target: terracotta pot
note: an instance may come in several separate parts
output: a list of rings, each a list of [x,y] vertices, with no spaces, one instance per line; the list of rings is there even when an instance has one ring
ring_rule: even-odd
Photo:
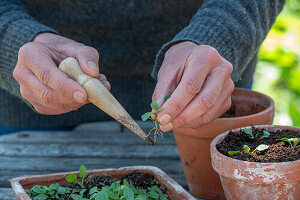
[[[173,131],[183,167],[190,191],[195,196],[206,199],[225,199],[224,194],[218,174],[213,169],[211,165],[210,149],[210,145],[213,139],[220,134],[228,130],[245,126],[267,124],[272,124],[274,116],[274,101],[269,97],[260,93],[245,89],[236,88],[232,95],[232,105],[236,107],[237,110],[241,109],[248,112],[253,107],[259,108],[257,113],[240,117],[224,118],[219,118],[211,123],[196,129],[188,128],[178,128]]]
[[[88,173],[92,173],[97,176],[107,174],[105,175],[110,175],[114,177],[123,177],[133,172],[149,174],[153,175],[159,183],[167,188],[167,193],[169,196],[170,200],[194,200],[196,199],[186,191],[176,182],[172,179],[164,172],[158,168],[150,166],[135,166],[131,167],[127,167],[116,169],[107,169],[93,170],[89,170]],[[63,173],[44,175],[29,176],[23,177],[15,178],[11,180],[11,185],[16,196],[17,200],[32,200],[26,193],[24,189],[29,189],[36,185],[44,185],[48,186],[55,183],[58,183],[62,185],[67,184],[65,177],[71,173],[75,172],[67,172],[68,173]],[[78,174],[80,172],[76,172]]]
[[[226,199],[235,200],[245,199],[250,200],[264,199],[267,200],[293,200],[300,199],[300,160],[288,162],[266,163],[242,161],[228,157],[222,154],[216,149],[216,145],[222,141],[229,132],[229,130],[215,138],[211,144],[211,153],[213,169],[219,174],[225,193]],[[300,131],[300,128],[296,127],[266,125],[264,126],[255,126],[255,128],[264,128],[268,131],[273,131],[285,129]],[[236,129],[232,131],[238,131],[241,129]]]

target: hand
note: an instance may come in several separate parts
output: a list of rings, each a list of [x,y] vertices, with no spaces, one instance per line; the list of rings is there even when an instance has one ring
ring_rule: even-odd
[[[209,123],[227,111],[231,105],[231,94],[234,88],[234,84],[230,77],[233,68],[231,64],[219,55],[219,54],[213,47],[205,45],[197,45],[191,42],[182,42],[171,47],[166,53],[165,58],[158,74],[158,81],[153,96],[153,101],[157,101],[159,105],[162,105],[163,110],[159,112],[158,117],[161,130],[166,132],[172,130],[173,128],[186,127],[196,128],[202,125]],[[173,95],[163,104],[163,97],[169,94]]]
[[[32,104],[36,111],[42,114],[51,115],[61,114],[75,110],[88,103],[86,91],[81,85],[69,78],[63,72],[59,70],[58,66],[62,60],[68,57],[73,57],[77,59],[83,71],[87,74],[93,77],[98,77],[101,82],[110,90],[110,85],[104,75],[100,75],[98,65],[99,55],[96,49],[84,45],[67,38],[55,34],[47,33],[41,33],[34,38],[33,42],[30,42],[21,47],[18,54],[18,61],[13,73],[13,75],[20,85],[20,92],[23,97]]]

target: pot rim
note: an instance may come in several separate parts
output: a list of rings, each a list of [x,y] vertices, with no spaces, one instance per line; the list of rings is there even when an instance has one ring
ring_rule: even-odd
[[[182,198],[188,199],[191,200],[195,200],[195,198],[191,195],[180,185],[163,171],[159,168],[154,166],[127,166],[129,167],[111,168],[88,170],[88,173],[96,173],[103,172],[108,174],[108,176],[111,172],[113,174],[118,172],[127,171],[130,173],[134,172],[147,173],[153,173],[153,175],[159,182],[170,190],[177,193]],[[17,198],[29,200],[31,199],[27,194],[25,191],[21,182],[27,179],[31,179],[37,183],[39,183],[36,181],[43,181],[48,178],[50,177],[59,176],[60,178],[60,179],[56,178],[51,178],[54,180],[59,181],[62,178],[64,178],[68,175],[74,173],[79,174],[79,171],[74,171],[70,172],[67,172],[48,174],[41,175],[25,176],[15,178],[11,179],[11,185],[14,192]]]
[[[212,165],[214,169],[218,174],[229,178],[236,179],[240,181],[257,183],[262,181],[267,184],[274,183],[280,183],[287,182],[286,175],[290,176],[289,181],[300,181],[300,177],[296,177],[295,174],[300,173],[300,158],[299,160],[284,162],[252,162],[240,160],[224,155],[217,150],[216,145],[222,141],[226,137],[230,131],[236,132],[242,129],[255,127],[254,128],[270,130],[274,131],[277,130],[286,129],[300,131],[300,127],[291,126],[275,125],[255,125],[253,126],[242,127],[227,131],[221,134],[215,138],[212,142],[210,147],[211,153]],[[222,163],[217,163],[222,160]]]

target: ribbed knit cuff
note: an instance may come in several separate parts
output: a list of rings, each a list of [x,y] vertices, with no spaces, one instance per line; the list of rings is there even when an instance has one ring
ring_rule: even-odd
[[[195,43],[199,45],[209,45],[215,48],[223,58],[230,61],[233,54],[229,53],[234,51],[234,40],[233,36],[230,31],[225,29],[223,25],[221,20],[218,20],[213,17],[207,17],[203,18],[202,17],[200,22],[193,21],[173,38],[172,40],[165,44],[163,46],[159,51],[156,56],[153,72],[152,70],[152,77],[157,80],[157,75],[165,56],[165,54],[170,47],[175,44],[186,41],[190,41]],[[233,76],[232,79],[238,79],[238,77]]]
[[[57,33],[56,31],[31,19],[30,17],[25,19],[18,19],[14,21],[10,22],[10,23],[3,31],[1,35],[0,42],[0,70],[1,68],[0,76],[2,80],[0,82],[0,87],[12,94],[20,98],[24,101],[31,106],[25,99],[23,99],[19,91],[19,85],[13,77],[13,71],[17,63],[18,53],[19,49],[25,44],[33,40],[36,35],[40,33],[45,32]]]

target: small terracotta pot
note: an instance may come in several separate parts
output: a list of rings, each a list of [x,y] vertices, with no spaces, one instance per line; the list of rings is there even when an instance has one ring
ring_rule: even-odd
[[[228,131],[215,138],[211,144],[211,149],[212,165],[215,171],[219,174],[225,193],[226,199],[235,200],[239,200],[243,199],[248,200],[255,200],[260,199],[271,200],[293,200],[300,199],[300,160],[288,162],[266,163],[241,161],[221,154],[216,148],[216,144],[220,143],[230,131]],[[266,125],[264,126],[253,126],[256,128],[263,128],[270,132],[285,129],[300,131],[300,128],[296,127]],[[238,132],[241,128],[233,130]]]
[[[97,176],[104,175],[110,175],[114,177],[123,177],[128,174],[136,172],[139,173],[152,174],[155,178],[159,183],[167,188],[167,193],[170,200],[194,200],[196,199],[192,196],[185,190],[176,182],[172,179],[164,172],[160,169],[156,167],[148,166],[135,166],[131,167],[127,167],[116,169],[109,169],[91,170],[87,171]],[[24,189],[29,189],[36,185],[44,185],[48,186],[52,184],[58,183],[62,185],[67,184],[65,177],[70,174],[75,172],[68,172],[66,173],[62,173],[45,175],[27,176],[23,177],[15,178],[11,180],[11,185],[17,199],[18,200],[32,200],[27,194]],[[78,174],[80,172],[76,172]]]
[[[210,148],[210,144],[215,137],[224,132],[235,128],[253,125],[272,124],[274,116],[274,101],[269,97],[260,93],[245,89],[236,88],[232,95],[232,105],[236,107],[236,110],[242,110],[246,112],[253,108],[257,108],[258,112],[257,113],[239,117],[223,118],[219,118],[211,123],[196,129],[188,128],[178,128],[173,131],[183,167],[190,191],[195,196],[206,199],[223,199],[225,198],[221,183],[218,174],[213,169],[211,165]]]

